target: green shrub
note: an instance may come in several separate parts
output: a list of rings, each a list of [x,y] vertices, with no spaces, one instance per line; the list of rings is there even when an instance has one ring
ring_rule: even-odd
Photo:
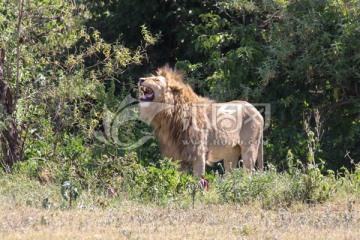
[[[300,169],[292,169],[288,172],[278,173],[273,168],[269,168],[267,171],[263,172],[250,173],[242,169],[237,169],[231,174],[227,174],[215,180],[215,184],[220,196],[221,201],[226,202],[234,202],[242,204],[257,201],[265,208],[270,208],[282,206],[286,207],[296,202],[312,203],[312,204],[324,202],[329,199],[334,192],[336,187],[336,181],[335,176],[330,174],[326,176],[322,174],[318,167],[311,167],[304,171]]]
[[[123,190],[132,196],[132,198],[137,198],[141,200],[159,202],[167,198],[173,199],[182,194],[185,193],[189,186],[189,184],[193,182],[193,178],[190,176],[179,172],[179,164],[165,157],[164,159],[159,161],[157,165],[153,164],[147,167],[145,167],[137,163],[128,166],[123,172],[124,180],[122,183]]]

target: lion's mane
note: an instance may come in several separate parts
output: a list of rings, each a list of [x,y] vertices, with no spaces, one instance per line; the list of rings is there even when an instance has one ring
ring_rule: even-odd
[[[168,83],[168,90],[164,95],[163,103],[169,104],[173,105],[168,110],[160,112],[156,115],[151,123],[155,134],[158,139],[162,153],[166,156],[181,160],[189,163],[192,162],[195,155],[204,154],[206,155],[206,159],[210,159],[210,154],[204,143],[206,137],[202,131],[198,131],[198,129],[209,128],[210,126],[205,117],[206,109],[196,107],[200,104],[208,105],[212,102],[206,98],[198,96],[189,85],[183,82],[184,72],[176,71],[166,66],[157,70],[156,75],[164,77]],[[194,116],[196,119],[197,126],[193,125],[194,121],[193,120]],[[195,144],[189,144],[190,142]]]

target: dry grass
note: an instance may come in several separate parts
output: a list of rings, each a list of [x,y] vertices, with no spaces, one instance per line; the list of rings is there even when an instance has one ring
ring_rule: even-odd
[[[275,211],[265,210],[258,206],[214,205],[202,205],[198,203],[194,208],[166,207],[143,205],[127,201],[103,209],[99,207],[87,207],[83,209],[77,208],[69,210],[47,210],[37,207],[22,206],[3,202],[0,207],[0,239],[147,239],[327,239],[357,239],[360,235],[360,205],[355,203],[330,203],[315,206],[301,205],[294,206],[289,209],[279,209]]]
[[[288,240],[295,239],[359,239],[360,233],[360,204],[358,194],[351,196],[345,192],[341,192],[323,204],[310,205],[306,204],[294,203],[289,207],[275,207],[270,210],[262,208],[260,203],[253,203],[248,206],[235,204],[221,204],[214,188],[203,195],[199,194],[193,210],[191,201],[187,200],[167,203],[162,206],[151,204],[142,204],[128,200],[126,196],[119,194],[115,198],[107,199],[103,197],[102,193],[83,192],[80,198],[71,209],[67,209],[68,203],[62,199],[59,186],[55,184],[49,185],[43,185],[36,181],[16,176],[2,176],[0,180],[0,239],[137,239],[284,239]],[[42,203],[47,197],[51,203],[50,209],[45,209]],[[106,199],[109,204],[104,209],[100,205],[102,199]]]

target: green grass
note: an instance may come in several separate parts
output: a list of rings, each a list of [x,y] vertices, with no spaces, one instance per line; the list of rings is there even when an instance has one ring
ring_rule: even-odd
[[[324,172],[317,167],[311,167],[304,169],[293,166],[281,173],[277,173],[275,169],[270,166],[266,171],[251,173],[242,169],[236,169],[231,173],[221,175],[210,173],[206,175],[210,182],[210,191],[206,192],[199,187],[199,180],[178,171],[179,165],[167,159],[162,160],[156,165],[143,166],[135,160],[124,159],[115,161],[107,158],[106,165],[98,168],[84,175],[78,170],[73,173],[63,173],[52,165],[39,167],[37,174],[29,174],[27,170],[11,175],[3,175],[0,180],[2,196],[40,206],[45,200],[49,203],[56,202],[60,207],[71,206],[70,201],[76,205],[76,201],[87,202],[92,198],[107,202],[118,197],[144,204],[150,203],[165,206],[169,204],[177,204],[181,206],[193,205],[197,202],[216,204],[222,204],[226,203],[244,205],[255,202],[265,209],[271,209],[290,206],[297,203],[316,204],[348,198],[359,199],[360,195],[360,168],[357,164],[352,172],[345,169],[336,174],[331,171]],[[69,184],[66,189],[64,182]],[[116,197],[109,196],[115,193]],[[69,197],[71,192],[73,197]]]
[[[86,184],[81,185],[86,179],[78,180],[75,174],[71,179],[80,190],[78,197],[73,199],[71,207],[68,198],[64,199],[63,183],[55,179],[47,182],[21,172],[11,175],[0,175],[0,239],[9,239],[164,239],[236,239],[242,238],[251,239],[355,239],[359,236],[360,210],[360,172],[358,166],[351,172],[345,170],[337,175],[330,171],[324,174],[317,168],[300,169],[293,167],[281,174],[272,169],[251,174],[241,169],[237,169],[222,176],[208,173],[207,177],[210,181],[210,190],[206,191],[199,188],[197,179],[179,173],[177,164],[164,159],[157,167],[152,165],[145,167],[137,163],[127,164],[118,175],[112,175],[116,179],[112,182],[103,175],[104,179],[89,178]],[[109,193],[109,189],[115,190],[115,194]],[[44,169],[38,169],[42,174]]]
[[[249,197],[247,201],[226,201],[221,196],[217,185],[213,185],[209,192],[198,192],[193,208],[191,200],[191,194],[182,194],[183,199],[178,198],[159,203],[134,199],[129,199],[125,192],[119,192],[111,198],[100,192],[85,189],[70,209],[60,193],[61,186],[54,184],[41,185],[38,181],[19,176],[0,176],[0,239],[159,239],[302,239],[355,239],[359,236],[360,210],[358,194],[349,194],[345,188],[342,192],[336,192],[328,199],[320,203],[305,203],[301,201],[294,201],[291,205],[274,203],[271,208],[265,204],[264,197],[255,199],[249,192],[244,195]],[[261,182],[268,173],[254,175],[253,178]],[[235,172],[234,176],[227,176],[221,181],[229,181],[239,174]],[[282,180],[281,174],[271,176],[278,181]],[[273,184],[287,184],[273,180]],[[49,205],[42,204],[47,197]],[[274,195],[267,195],[270,202]]]

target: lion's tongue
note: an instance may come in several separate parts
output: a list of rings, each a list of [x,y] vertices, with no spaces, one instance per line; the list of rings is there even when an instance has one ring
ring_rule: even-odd
[[[147,101],[152,99],[153,97],[153,93],[145,93],[142,97],[141,95],[141,100],[143,100]]]
[[[148,100],[152,98],[153,94],[151,93],[146,93],[144,96],[145,100]]]

